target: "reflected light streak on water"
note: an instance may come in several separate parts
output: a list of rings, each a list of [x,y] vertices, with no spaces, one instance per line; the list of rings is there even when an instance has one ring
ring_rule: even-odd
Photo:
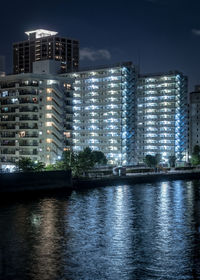
[[[69,196],[56,196],[18,202],[1,203],[0,210],[0,279],[23,280],[27,279],[42,280],[81,280],[101,280],[105,279],[112,280],[121,279],[125,280],[140,279],[144,280],[161,279],[165,280],[200,279],[200,254],[199,250],[200,236],[199,230],[200,222],[200,182],[190,182],[176,181],[142,185],[110,187],[92,189],[79,192],[75,191]]]

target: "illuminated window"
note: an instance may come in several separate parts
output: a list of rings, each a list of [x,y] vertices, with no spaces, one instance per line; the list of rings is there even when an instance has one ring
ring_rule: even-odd
[[[48,138],[46,140],[47,143],[52,143],[52,139]]]
[[[46,114],[46,118],[52,118],[52,114]]]
[[[46,108],[48,110],[52,110],[52,105],[47,105]]]
[[[12,98],[11,101],[13,103],[15,103],[19,100],[16,98]]]
[[[47,127],[52,126],[52,122],[46,122],[46,125]]]
[[[47,85],[57,84],[58,82],[59,81],[53,80],[47,80]]]
[[[47,101],[52,101],[52,97],[47,97]]]
[[[52,89],[51,88],[47,88],[47,93],[51,93],[52,91]]]
[[[65,138],[70,138],[71,136],[70,132],[64,132],[64,135],[67,137]]]
[[[19,131],[19,137],[25,137],[25,133],[26,135],[25,131],[21,131],[20,133]]]
[[[71,84],[69,84],[65,83],[64,86],[65,87],[69,90],[71,89]]]

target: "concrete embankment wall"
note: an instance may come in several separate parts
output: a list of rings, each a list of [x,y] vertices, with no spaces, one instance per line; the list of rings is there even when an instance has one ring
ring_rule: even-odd
[[[89,180],[79,179],[73,180],[73,188],[75,189],[88,188],[118,185],[128,184],[132,185],[136,184],[149,183],[164,181],[183,180],[200,180],[200,171],[196,172],[185,172],[187,171],[180,173],[167,173],[145,174],[141,174],[129,176],[123,176],[119,177],[115,176],[106,178],[96,179],[87,179]]]
[[[36,192],[47,192],[51,191],[55,192],[58,190],[66,190],[70,191],[74,189],[79,190],[87,188],[91,188],[108,186],[121,185],[128,184],[134,186],[134,184],[150,183],[162,181],[183,180],[200,180],[200,171],[193,171],[187,172],[187,171],[176,173],[167,173],[145,174],[139,174],[130,176],[126,176],[118,177],[119,176],[106,177],[98,179],[74,179],[72,183],[71,171],[47,171],[45,172],[32,172],[14,173],[0,174],[0,194],[7,193]]]
[[[12,173],[8,173],[0,174],[0,193],[19,192],[43,191],[63,189],[70,189],[72,188],[72,184],[71,171],[47,171],[45,172],[32,172]]]

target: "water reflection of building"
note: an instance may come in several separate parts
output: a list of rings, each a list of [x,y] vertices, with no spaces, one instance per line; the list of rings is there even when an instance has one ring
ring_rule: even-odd
[[[64,250],[62,241],[64,237],[64,213],[66,209],[66,204],[59,203],[53,199],[45,199],[39,204],[39,208],[31,213],[31,218],[32,228],[35,238],[33,243],[31,265],[30,269],[34,275],[33,279],[46,279],[47,275],[49,279],[56,279],[57,275],[61,275],[64,271],[62,265],[64,261],[63,258],[63,250]],[[37,271],[37,274],[34,273]]]

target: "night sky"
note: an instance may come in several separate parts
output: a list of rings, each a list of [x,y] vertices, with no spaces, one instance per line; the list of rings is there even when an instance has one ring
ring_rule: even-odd
[[[2,0],[1,5],[0,30],[1,32],[0,55],[6,55],[7,73],[11,72],[12,58],[12,43],[26,39],[25,31],[41,28],[58,31],[60,35],[77,39],[80,41],[81,53],[81,66],[94,65],[99,65],[119,62],[124,61],[132,61],[136,64],[140,63],[140,68],[142,73],[156,72],[172,70],[178,70],[189,76],[189,86],[191,91],[194,85],[200,83],[200,0],[121,0],[123,1],[105,0],[94,1],[86,0],[53,0],[34,0],[11,0]]]

